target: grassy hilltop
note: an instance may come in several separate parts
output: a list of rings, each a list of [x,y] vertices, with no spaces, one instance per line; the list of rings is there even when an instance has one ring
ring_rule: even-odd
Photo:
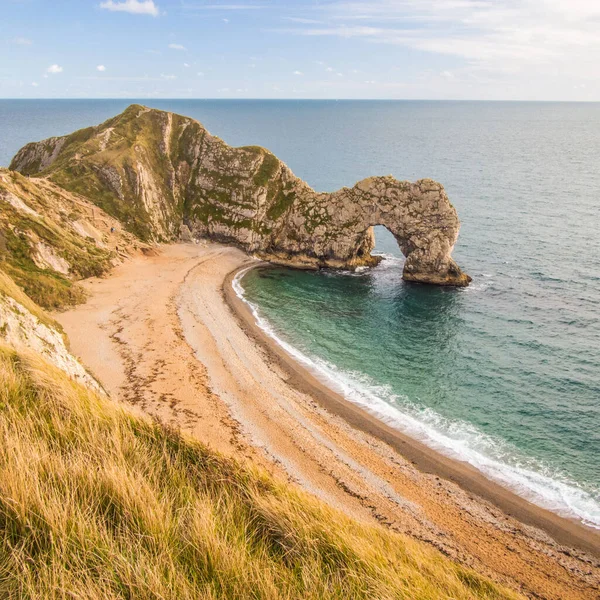
[[[250,235],[268,230],[270,221],[279,218],[295,197],[291,187],[306,188],[305,184],[291,174],[285,165],[270,152],[258,146],[234,148],[212,135],[198,122],[187,117],[133,104],[118,115],[97,126],[85,128],[68,135],[28,144],[22,148],[12,160],[10,168],[23,174],[46,178],[68,191],[85,197],[121,222],[126,229],[144,241],[171,241],[179,236],[181,223],[193,220],[215,228],[215,232],[228,230],[233,240],[241,229]],[[253,215],[261,203],[267,204],[258,220]]]

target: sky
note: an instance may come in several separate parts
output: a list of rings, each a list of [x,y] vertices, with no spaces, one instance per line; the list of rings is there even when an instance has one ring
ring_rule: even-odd
[[[600,0],[289,0],[0,0],[0,98],[263,98],[553,100],[600,101]]]

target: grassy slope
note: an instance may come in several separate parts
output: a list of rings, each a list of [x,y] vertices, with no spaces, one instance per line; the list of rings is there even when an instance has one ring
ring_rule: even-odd
[[[0,598],[160,598],[164,599],[211,598],[405,598],[416,599],[509,598],[513,596],[422,545],[378,527],[359,524],[298,491],[220,455],[170,429],[134,415],[74,383],[38,357],[20,354],[0,345]]]
[[[111,253],[96,246],[93,241],[74,234],[67,221],[63,222],[53,219],[44,212],[45,205],[53,201],[46,190],[40,188],[33,182],[15,172],[4,171],[4,176],[9,178],[10,184],[0,184],[0,191],[14,192],[30,206],[41,211],[38,215],[28,214],[16,209],[0,194],[0,265],[25,291],[32,299],[45,308],[57,308],[78,303],[86,299],[83,290],[71,278],[51,269],[45,269],[37,266],[33,259],[34,251],[34,242],[41,242],[52,248],[58,256],[68,261],[73,278],[84,278],[105,273],[111,266]]]
[[[110,119],[97,127],[79,130],[68,136],[63,148],[56,161],[46,169],[40,172],[40,176],[46,176],[65,189],[84,196],[116,218],[132,233],[143,240],[167,241],[171,236],[165,240],[153,230],[152,221],[127,172],[140,160],[147,167],[160,191],[163,204],[161,211],[171,219],[171,215],[180,210],[167,183],[170,178],[171,166],[159,149],[162,139],[161,111],[150,111],[137,118],[138,112],[144,108],[139,105],[131,105],[122,113]],[[112,167],[120,176],[124,198],[120,198],[99,173],[99,169]],[[97,132],[115,128],[107,150],[101,150]]]
[[[52,228],[34,218],[21,216],[18,212],[0,204],[3,212],[0,216],[0,236],[3,242],[0,248],[0,264],[21,287],[38,303],[46,308],[57,308],[62,306],[76,304],[83,301],[85,297],[83,290],[67,277],[55,271],[38,267],[33,260],[33,249],[28,233],[34,231],[37,238],[44,241],[51,247],[55,247],[55,240],[60,239]]]

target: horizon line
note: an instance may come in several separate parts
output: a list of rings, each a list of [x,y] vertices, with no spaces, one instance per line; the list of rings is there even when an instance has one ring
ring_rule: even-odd
[[[28,101],[32,100],[51,101],[59,101],[63,100],[74,101],[189,101],[261,101],[312,102],[457,102],[506,103],[570,103],[585,104],[600,103],[600,100],[557,100],[551,99],[547,100],[533,99],[487,99],[415,98],[283,98],[261,97],[169,97],[145,98],[133,97],[0,97],[0,101]]]

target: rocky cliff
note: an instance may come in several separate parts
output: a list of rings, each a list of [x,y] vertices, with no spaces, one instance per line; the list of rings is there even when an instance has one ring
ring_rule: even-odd
[[[450,257],[461,224],[441,184],[426,179],[412,183],[399,181],[391,177],[372,177],[332,193],[318,193],[294,175],[284,163],[265,149],[256,146],[233,148],[208,133],[200,123],[179,115],[132,105],[121,114],[98,126],[81,130],[67,136],[30,144],[20,150],[9,167],[24,174],[47,178],[64,189],[84,196],[120,221],[131,232],[146,241],[170,241],[182,236],[206,237],[239,244],[249,252],[276,263],[305,268],[352,268],[376,262],[370,253],[374,246],[372,227],[381,224],[393,232],[406,259],[403,276],[407,280],[447,285],[465,286],[470,280]]]

